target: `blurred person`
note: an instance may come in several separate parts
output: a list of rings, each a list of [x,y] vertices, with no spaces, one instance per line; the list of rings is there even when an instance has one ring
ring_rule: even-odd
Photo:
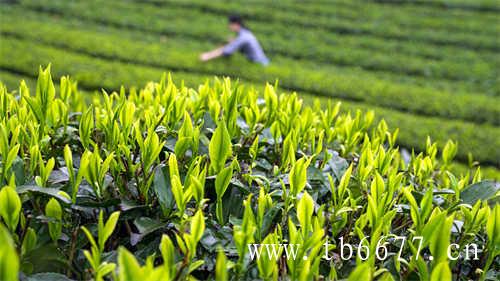
[[[238,51],[244,54],[250,61],[264,65],[268,65],[269,61],[258,41],[251,31],[244,25],[242,18],[238,15],[232,15],[228,17],[229,25],[229,29],[237,34],[237,37],[232,40],[226,45],[211,51],[200,54],[200,59],[203,61],[211,60],[223,56],[229,56]]]

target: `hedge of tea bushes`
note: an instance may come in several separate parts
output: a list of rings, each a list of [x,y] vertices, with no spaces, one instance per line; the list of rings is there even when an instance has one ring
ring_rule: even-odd
[[[279,61],[264,69],[260,66],[247,63],[216,62],[205,64],[200,64],[195,52],[190,55],[175,46],[162,48],[161,45],[135,43],[124,39],[119,42],[127,48],[116,48],[113,41],[102,41],[95,38],[109,39],[111,35],[101,36],[91,34],[66,32],[66,41],[56,41],[60,33],[56,32],[51,33],[47,30],[43,35],[32,35],[53,45],[72,48],[74,50],[105,59],[118,60],[128,63],[178,70],[182,71],[218,75],[230,75],[253,81],[273,81],[278,77],[282,86],[291,89],[310,92],[325,96],[330,96],[359,101],[420,114],[461,119],[480,123],[487,122],[495,125],[500,124],[500,109],[497,105],[498,98],[474,94],[463,94],[443,92],[401,84],[388,83],[382,80],[370,79],[364,79],[345,74],[340,71],[332,76],[331,68],[319,69],[312,72],[303,70],[304,63],[289,61],[280,65]],[[30,49],[32,53],[39,50],[40,54],[33,57],[39,60],[47,56],[42,53],[51,48],[40,46],[29,46],[16,39],[5,36],[4,41],[5,57],[13,56],[12,52],[20,53],[22,48]],[[28,68],[34,65],[22,65],[21,61],[7,61],[3,64],[15,64]],[[49,62],[57,59],[48,57],[44,62]],[[130,57],[131,52],[138,55]]]
[[[306,14],[335,14],[335,7],[343,7],[338,9],[340,11],[339,16],[344,16],[359,17],[365,13],[367,18],[375,18],[393,13],[395,18],[399,20],[404,20],[399,18],[406,14],[410,17],[420,16],[425,23],[434,20],[439,23],[439,19],[434,16],[441,15],[440,19],[452,22],[454,22],[461,17],[465,20],[469,20],[480,14],[483,17],[477,21],[485,20],[481,23],[491,23],[495,17],[494,9],[490,11],[478,9],[464,9],[451,5],[447,7],[440,1],[427,0],[419,1],[405,1],[407,0],[386,1],[382,0],[368,1],[361,0],[357,1],[341,0],[335,1],[336,5],[324,5],[325,1],[309,1],[309,5],[301,5],[295,1],[291,0],[281,1],[287,4],[287,9],[292,11],[303,12]],[[478,4],[480,6],[496,0],[475,1],[466,1],[470,4]],[[447,2],[452,5],[453,0]],[[156,1],[154,0],[140,0],[143,1]],[[409,22],[412,22],[416,19],[410,19]],[[403,3],[408,5],[397,5]],[[441,2],[441,4],[436,4],[436,2]],[[446,26],[445,22],[442,26]]]
[[[428,6],[432,8],[434,7],[450,9],[462,9],[468,11],[479,11],[496,12],[500,11],[500,7],[498,1],[492,0],[477,1],[463,0],[420,0],[416,1],[400,0],[383,0],[379,2],[385,2],[399,4],[415,4],[419,5]]]
[[[480,85],[480,81],[490,81],[489,83],[498,83],[497,78],[494,74],[495,66],[490,63],[497,60],[493,55],[491,60],[476,60],[472,62],[464,62],[421,59],[413,56],[400,54],[399,50],[392,52],[390,56],[385,52],[375,52],[353,47],[338,45],[342,40],[334,40],[327,44],[321,43],[325,40],[318,40],[317,34],[310,32],[300,32],[300,37],[288,36],[289,30],[287,26],[263,24],[263,30],[256,28],[255,32],[261,35],[264,48],[269,51],[284,56],[317,60],[324,62],[331,62],[342,65],[359,65],[368,70],[389,71],[409,75],[465,81],[475,85],[485,91],[492,88]],[[162,9],[152,6],[131,3],[87,2],[71,2],[63,1],[59,4],[51,2],[43,4],[36,1],[34,5],[43,10],[69,15],[95,21],[145,30],[151,30],[169,35],[174,34],[182,34],[186,36],[193,36],[202,41],[212,40],[220,44],[226,41],[225,16],[219,15],[207,15],[190,9],[188,14],[185,9],[178,9],[169,6]],[[107,10],[114,11],[117,16],[109,17]],[[436,45],[428,47],[436,50]],[[97,15],[99,9],[103,15]],[[332,47],[336,49],[332,53]]]
[[[338,104],[330,104],[323,110],[306,106],[296,95],[280,94],[267,84],[260,100],[255,90],[245,90],[230,79],[217,79],[192,88],[176,85],[166,76],[158,83],[149,83],[145,88],[93,95],[90,104],[84,104],[75,82],[65,75],[56,90],[48,68],[40,71],[36,88],[31,91],[22,82],[16,96],[0,85],[0,183],[0,243],[0,279],[8,281],[27,278],[51,280],[189,280],[195,279],[238,280],[275,280],[279,277],[294,280],[341,279],[358,280],[452,280],[469,280],[491,276],[498,265],[500,208],[498,204],[499,184],[483,179],[480,172],[458,176],[447,171],[457,151],[456,143],[449,141],[441,151],[434,142],[426,141],[426,152],[412,155],[406,164],[395,144],[398,133],[383,122],[374,122],[374,112],[342,114]],[[337,247],[340,236],[345,243],[362,245],[373,253],[379,237],[404,236],[410,241],[396,260],[399,250],[390,240],[382,240],[389,257],[381,262],[372,255],[366,260],[325,260],[321,248],[325,242]],[[295,260],[249,259],[248,243],[290,243],[303,245]],[[450,261],[445,252],[451,243],[457,243],[460,249],[469,243],[477,243],[482,250],[479,261]],[[421,251],[413,238],[423,236]]]

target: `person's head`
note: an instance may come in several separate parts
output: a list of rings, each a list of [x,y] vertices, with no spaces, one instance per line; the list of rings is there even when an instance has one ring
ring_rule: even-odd
[[[242,27],[244,27],[243,21],[241,17],[242,16],[236,15],[238,14],[233,14],[228,17],[229,27],[230,30],[234,32],[239,32]]]

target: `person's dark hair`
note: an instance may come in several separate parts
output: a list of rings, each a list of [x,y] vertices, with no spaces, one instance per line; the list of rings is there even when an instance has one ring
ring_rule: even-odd
[[[229,24],[230,23],[234,23],[238,24],[242,26],[245,26],[243,22],[243,20],[241,16],[237,14],[233,14],[228,17]]]

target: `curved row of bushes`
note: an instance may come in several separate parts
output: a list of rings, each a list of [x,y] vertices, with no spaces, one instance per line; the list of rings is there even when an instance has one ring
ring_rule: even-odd
[[[431,8],[436,8],[434,7],[449,9],[462,9],[466,11],[494,12],[500,12],[500,6],[497,0],[493,0],[472,1],[470,0],[409,0],[376,0],[383,3],[396,4],[407,4],[412,5],[427,6]]]
[[[361,16],[365,10],[375,9],[368,15],[383,15],[385,12],[390,13],[394,13],[398,11],[421,17],[425,19],[429,18],[433,18],[439,15],[441,19],[453,21],[453,19],[462,18],[467,21],[472,20],[486,24],[490,24],[495,21],[496,14],[488,11],[463,10],[457,9],[437,9],[434,7],[429,8],[425,5],[419,5],[419,3],[430,2],[434,0],[411,1],[415,3],[414,5],[393,5],[384,0],[374,0],[370,1],[358,0],[353,1],[347,0],[332,0],[338,5],[323,5],[326,3],[331,3],[331,1],[310,1],[309,5],[302,5],[293,0],[286,0],[281,1],[288,9],[296,11],[314,14],[329,13],[333,13],[338,6],[342,7],[346,14]],[[479,1],[472,0],[469,2],[479,4]],[[397,4],[398,0],[388,0]],[[497,0],[485,0],[480,2],[495,1]],[[139,0],[142,1],[156,1],[154,0]],[[453,1],[457,2],[461,0],[451,0],[450,3]],[[265,2],[262,0],[258,0],[259,3]],[[384,6],[384,9],[376,9]],[[348,9],[350,7],[359,9]],[[401,0],[401,2],[407,0]],[[482,16],[479,18],[475,17]]]

